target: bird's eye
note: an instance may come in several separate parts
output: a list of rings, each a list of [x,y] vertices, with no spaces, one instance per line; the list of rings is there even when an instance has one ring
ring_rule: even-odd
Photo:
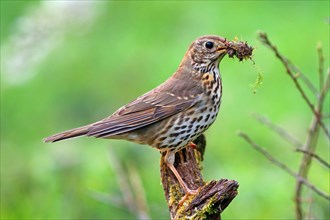
[[[213,42],[209,41],[205,43],[205,47],[208,49],[212,49],[214,45]]]

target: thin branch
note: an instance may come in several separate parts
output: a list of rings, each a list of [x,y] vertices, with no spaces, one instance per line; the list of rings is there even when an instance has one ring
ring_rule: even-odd
[[[326,162],[326,161],[316,154],[302,149],[300,148],[304,145],[302,143],[284,129],[275,124],[268,119],[267,117],[254,113],[253,115],[256,120],[262,124],[266,125],[269,128],[276,133],[281,137],[290,143],[295,147],[294,149],[295,151],[304,153],[309,154],[319,162],[328,168],[330,168],[330,164]]]
[[[273,123],[267,118],[264,116],[254,113],[253,115],[256,120],[262,124],[266,125],[269,128],[291,144],[296,148],[301,148],[301,147],[303,144],[296,138],[287,132],[287,131]]]
[[[326,119],[330,118],[330,113],[323,113],[322,116],[323,119]]]
[[[283,170],[285,171],[293,177],[300,182],[301,182],[313,191],[322,197],[328,200],[330,200],[330,196],[328,195],[324,192],[319,189],[307,180],[304,178],[303,178],[297,174],[291,169],[287,166],[275,158],[268,152],[257,144],[245,133],[240,131],[238,134],[241,137],[255,149],[264,156],[271,162],[275,165],[279,167]]]
[[[329,70],[323,85],[314,110],[320,114],[314,114],[308,131],[306,140],[304,145],[302,149],[311,153],[314,153],[316,148],[319,134],[319,130],[320,126],[319,125],[320,117],[319,117],[322,113],[322,109],[324,102],[325,97],[328,91],[329,86],[330,82],[330,72]],[[311,154],[304,154],[299,167],[298,175],[304,178],[307,178],[312,159]],[[303,219],[302,208],[301,200],[302,190],[302,181],[297,181],[295,193],[297,219]]]
[[[329,91],[330,83],[330,69],[328,69],[327,76],[326,74],[325,81],[323,87],[324,88],[321,88],[320,96],[318,101],[319,101],[321,105],[320,107],[322,108],[322,105],[326,96]]]
[[[289,68],[295,72],[294,76],[295,75],[298,79],[299,77],[305,84],[315,96],[318,95],[318,90],[306,76],[306,75],[302,73],[302,71],[288,60],[287,59],[288,63]]]
[[[314,152],[317,144],[319,133],[319,128],[317,121],[317,117],[314,115],[309,129],[308,132],[305,144],[303,148],[303,150],[308,151],[312,153]],[[303,219],[302,206],[301,201],[302,189],[303,183],[299,180],[297,180],[295,193],[296,209],[296,213],[297,219]],[[312,160],[312,156],[309,154],[304,154],[299,167],[298,175],[304,178],[307,178],[310,166]]]
[[[313,208],[314,200],[311,195],[311,191],[309,191],[309,195],[307,201],[308,207],[307,211],[307,215],[306,219],[310,220],[314,220],[315,218],[313,212]]]
[[[286,71],[290,77],[293,81],[299,92],[302,96],[308,106],[317,118],[318,119],[317,121],[320,125],[330,140],[330,133],[322,121],[320,116],[320,112],[316,111],[313,104],[312,103],[307,96],[300,84],[297,77],[291,70],[290,65],[292,65],[289,60],[282,55],[280,53],[277,49],[269,40],[266,33],[259,32],[259,36],[260,40],[274,52],[276,56],[282,63],[285,67]]]
[[[320,89],[321,89],[324,83],[324,60],[322,44],[320,43],[318,43],[317,48],[318,57],[319,63],[318,74],[319,72],[319,85]]]
[[[323,165],[328,168],[330,169],[330,164],[323,159],[321,157],[314,153],[307,151],[306,150],[297,148],[298,149],[294,149],[298,152],[301,152],[305,154],[309,154],[312,158],[313,157]]]
[[[312,83],[305,75],[300,72],[296,72],[299,77],[311,91],[316,97],[318,93],[318,91]]]

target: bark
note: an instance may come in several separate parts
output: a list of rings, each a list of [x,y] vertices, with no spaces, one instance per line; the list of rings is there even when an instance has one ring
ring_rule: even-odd
[[[165,154],[162,154],[160,163],[161,171],[161,177],[164,190],[170,213],[171,219],[221,219],[220,215],[223,211],[237,195],[238,183],[234,180],[221,179],[217,181],[213,180],[209,182],[204,181],[201,173],[203,156],[205,149],[206,143],[204,135],[202,135],[193,142],[197,145],[197,148],[188,147],[177,153],[175,159],[174,165],[179,173],[190,189],[198,189],[197,195],[190,195],[183,203],[179,205],[185,195],[185,194],[176,178],[165,162]]]

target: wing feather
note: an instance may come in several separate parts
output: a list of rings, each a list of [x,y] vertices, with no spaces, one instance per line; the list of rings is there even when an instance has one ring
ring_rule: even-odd
[[[195,104],[195,99],[180,99],[172,94],[164,93],[159,93],[155,94],[147,93],[136,100],[123,107],[109,117],[97,123],[92,126],[86,136],[107,137],[120,134],[134,130],[154,123],[176,114],[184,110],[189,108]]]

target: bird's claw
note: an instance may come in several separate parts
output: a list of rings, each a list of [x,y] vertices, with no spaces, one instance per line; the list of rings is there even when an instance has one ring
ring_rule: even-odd
[[[193,195],[193,196],[197,195],[199,190],[198,189],[196,190],[186,189],[186,193],[185,194],[179,202],[177,207],[178,207],[182,206],[184,202],[188,199],[189,196]]]

